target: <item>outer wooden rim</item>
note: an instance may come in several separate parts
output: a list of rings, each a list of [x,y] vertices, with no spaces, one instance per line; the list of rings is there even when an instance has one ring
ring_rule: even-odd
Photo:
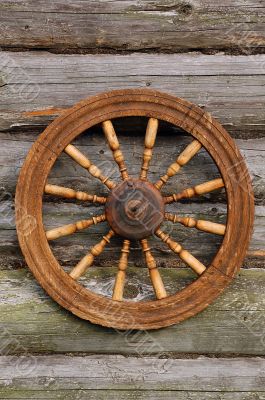
[[[205,309],[222,291],[230,282],[240,268],[246,253],[252,231],[254,210],[253,195],[249,175],[244,161],[234,142],[222,126],[200,108],[182,99],[155,91],[144,89],[131,89],[108,92],[86,99],[65,112],[50,125],[45,130],[31,148],[20,174],[16,194],[16,214],[19,243],[28,265],[38,281],[51,297],[61,305],[79,317],[101,325],[121,329],[154,329],[168,326],[186,319]],[[88,291],[71,278],[60,266],[51,251],[47,241],[42,221],[42,198],[46,179],[56,159],[70,142],[83,131],[103,121],[124,116],[143,116],[157,118],[181,127],[201,142],[217,164],[225,184],[228,203],[228,216],[226,232],[223,242],[211,265],[207,269],[195,282],[174,295],[160,300],[140,303],[126,302],[118,302]],[[26,214],[36,219],[36,228],[26,236],[20,222]]]

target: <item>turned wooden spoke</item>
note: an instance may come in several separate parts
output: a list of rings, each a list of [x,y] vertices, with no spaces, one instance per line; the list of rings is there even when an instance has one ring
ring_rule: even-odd
[[[76,232],[87,228],[91,226],[105,221],[107,219],[106,218],[105,214],[99,216],[93,217],[90,219],[78,221],[78,222],[66,225],[46,231],[46,236],[48,240],[54,240],[58,238],[70,235]]]
[[[152,157],[152,153],[155,142],[158,129],[158,124],[159,124],[158,120],[154,118],[150,118],[148,122],[145,138],[145,148],[143,156],[143,161],[141,169],[140,179],[145,180],[146,180],[150,162]]]
[[[84,168],[94,177],[98,179],[110,189],[113,189],[116,185],[114,182],[109,179],[109,177],[104,176],[99,168],[93,164],[92,163],[87,157],[74,146],[70,144],[69,144],[64,150],[71,158],[75,160],[78,164]]]
[[[126,274],[126,270],[128,265],[128,259],[130,248],[130,241],[128,240],[124,240],[118,267],[119,269],[117,274],[113,291],[113,297],[112,295],[113,300],[122,301],[123,299],[123,294],[125,283]]]
[[[46,194],[54,195],[57,196],[69,199],[75,199],[85,201],[89,201],[95,203],[105,204],[107,199],[104,197],[99,197],[95,195],[91,195],[85,192],[80,191],[76,191],[70,188],[63,187],[55,185],[50,184],[46,184],[44,190]]]
[[[187,217],[179,217],[178,215],[169,213],[165,213],[165,219],[172,222],[176,223],[180,223],[186,227],[195,228],[199,230],[211,233],[220,235],[224,235],[225,234],[226,226],[222,224],[220,224],[205,220],[197,220],[193,218]]]
[[[200,195],[205,194],[220,188],[224,187],[224,183],[222,179],[218,178],[195,186],[191,188],[186,189],[180,193],[178,194],[174,194],[170,196],[166,197],[164,197],[164,201],[166,204],[174,202],[184,198],[190,198],[196,195]]]
[[[155,186],[159,189],[163,188],[162,187],[169,179],[171,177],[178,173],[182,166],[183,166],[189,162],[198,152],[201,148],[202,146],[200,142],[196,140],[193,140],[184,150],[178,157],[175,162],[170,165],[165,175],[160,178],[155,184]]]
[[[202,263],[186,250],[178,243],[171,239],[169,235],[165,234],[161,229],[158,229],[155,234],[165,243],[166,243],[171,250],[177,254],[178,254],[181,259],[199,275],[201,275],[206,269],[206,268]]]
[[[112,150],[115,162],[118,164],[121,175],[123,180],[125,180],[129,178],[123,154],[121,150],[120,149],[120,145],[115,131],[112,122],[109,120],[102,123],[103,130],[104,132],[110,148]]]
[[[92,247],[87,255],[80,260],[80,261],[73,269],[70,273],[70,276],[75,280],[81,277],[92,264],[94,260],[94,258],[102,253],[105,247],[109,242],[110,244],[110,239],[115,235],[114,231],[110,230],[106,236],[103,236],[103,239],[97,244]]]
[[[142,239],[144,240],[141,240],[142,249],[144,253],[147,266],[148,266],[150,277],[157,299],[161,299],[167,297],[167,294],[160,274],[158,270],[156,262],[154,258],[151,253],[148,243],[146,239]]]

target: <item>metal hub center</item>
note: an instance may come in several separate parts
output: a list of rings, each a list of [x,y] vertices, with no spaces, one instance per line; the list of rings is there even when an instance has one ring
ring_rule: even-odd
[[[111,227],[116,233],[125,238],[135,240],[146,238],[154,233],[158,228],[162,222],[164,217],[164,204],[163,199],[159,191],[150,183],[145,181],[134,179],[130,179],[123,182],[114,188],[108,198],[106,205],[106,214],[107,220]]]

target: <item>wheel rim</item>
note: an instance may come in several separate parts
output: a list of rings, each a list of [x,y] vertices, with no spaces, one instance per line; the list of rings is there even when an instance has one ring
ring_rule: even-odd
[[[164,327],[181,321],[196,314],[208,306],[231,281],[239,269],[247,250],[253,223],[253,199],[250,181],[246,166],[234,142],[220,124],[198,107],[184,100],[154,91],[138,89],[110,92],[82,101],[54,121],[43,133],[35,143],[29,153],[21,172],[17,186],[16,203],[17,228],[20,245],[28,265],[39,282],[52,298],[64,307],[80,317],[95,323],[120,329],[150,329]],[[42,198],[48,176],[58,156],[65,150],[70,156],[76,155],[70,143],[85,130],[99,123],[103,123],[103,128],[117,163],[124,181],[128,180],[128,173],[118,147],[109,121],[117,117],[140,116],[149,117],[149,136],[146,132],[144,160],[139,181],[145,182],[148,170],[150,153],[155,142],[156,128],[156,121],[162,120],[182,128],[193,136],[194,143],[190,153],[195,155],[198,143],[204,147],[214,160],[223,179],[211,184],[213,188],[223,180],[227,194],[228,216],[225,234],[221,247],[210,265],[205,270],[185,253],[182,258],[196,268],[200,276],[197,280],[174,295],[165,297],[164,289],[154,264],[151,252],[148,246],[147,236],[141,236],[143,250],[153,281],[157,282],[156,291],[159,300],[140,303],[124,302],[109,299],[85,289],[74,279],[63,270],[55,258],[49,246],[42,221]],[[119,271],[125,272],[129,249],[129,238],[125,233]],[[182,251],[158,226],[154,229],[159,237],[180,253]],[[25,231],[24,215],[30,216],[37,222],[31,232]],[[167,220],[178,222],[176,216],[165,213]],[[103,244],[104,247],[111,238],[113,229],[111,229]],[[165,203],[180,199],[179,193],[176,198],[168,196]],[[106,180],[110,190],[115,190],[111,182]],[[163,179],[156,183],[161,188],[164,184]],[[182,221],[191,225],[194,221]],[[92,169],[95,177],[99,172]],[[92,221],[98,223],[103,216],[97,216],[99,221]],[[121,296],[118,289],[116,297]],[[105,199],[96,199],[104,203]],[[102,182],[109,177],[102,177]]]

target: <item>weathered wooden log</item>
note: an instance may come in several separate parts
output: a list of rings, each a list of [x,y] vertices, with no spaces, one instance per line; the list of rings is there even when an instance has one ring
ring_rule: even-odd
[[[68,314],[50,300],[24,270],[0,272],[0,295],[2,354],[22,354],[28,357],[1,357],[0,362],[3,371],[0,398],[62,398],[71,400],[77,396],[80,400],[94,398],[124,399],[133,398],[211,400],[220,397],[225,400],[250,400],[262,397],[264,379],[262,359],[244,358],[231,360],[206,358],[197,360],[168,359],[164,355],[172,353],[264,355],[264,319],[263,300],[264,271],[243,271],[238,279],[209,310],[182,325],[159,332],[149,332],[147,340],[137,337],[131,332],[123,334],[93,326]],[[235,137],[252,139],[243,145],[254,180],[256,203],[264,205],[264,166],[262,150],[253,139],[264,136],[264,56],[241,57],[189,55],[175,55],[77,56],[73,66],[73,56],[56,56],[38,53],[38,62],[34,65],[33,54],[2,53],[0,64],[0,137],[2,149],[9,140],[13,148],[0,156],[0,165],[2,219],[0,223],[1,254],[0,265],[9,268],[23,263],[18,249],[11,207],[18,171],[25,153],[38,132],[56,115],[80,99],[110,88],[152,86],[196,102],[215,115]],[[147,1],[87,1],[71,3],[60,0],[54,4],[43,2],[4,0],[1,4],[0,47],[43,48],[76,51],[77,43],[81,51],[154,49],[171,52],[207,48],[241,52],[257,52],[264,48],[265,42],[262,26],[264,7],[255,0],[238,1],[236,6],[225,0],[221,7],[207,1],[203,3],[196,0],[191,3]],[[86,219],[94,206],[82,205],[80,211],[68,202],[76,199],[104,203],[107,192],[100,184],[77,174],[74,168],[60,170],[63,163],[59,160],[51,182],[66,185],[73,183],[73,191],[65,193],[66,203],[48,197],[43,209],[51,211],[44,217],[51,227],[74,212]],[[185,226],[193,226],[205,231],[223,232],[224,225],[201,220],[209,215],[215,221],[225,222],[224,194],[210,194],[207,206],[186,201],[196,212],[186,213],[179,202],[167,211],[180,213],[179,221]],[[152,254],[160,254],[161,276],[168,292],[184,287],[194,276],[185,270],[169,271],[164,266],[176,266],[174,258],[165,248],[151,242]],[[58,249],[59,260],[71,265],[84,249],[103,236],[98,227],[92,227],[93,235],[77,234],[73,242],[64,237]],[[207,234],[200,233],[203,242],[190,231],[190,238],[178,225],[172,232],[193,254],[193,246],[210,258],[220,242],[215,245]],[[251,260],[264,258],[264,209],[257,206],[257,220],[250,252]],[[91,289],[107,290],[110,297],[116,270],[109,268],[107,273],[100,271],[96,277],[92,268],[88,274],[91,282],[84,280],[84,285]],[[29,353],[63,352],[116,353],[117,349],[124,354],[135,354],[138,358],[106,357],[31,357]],[[197,167],[192,161],[189,171],[168,183],[164,195],[169,195],[195,185]],[[130,272],[142,283],[139,292],[135,292],[137,285],[125,288],[125,297],[150,299],[152,287],[143,275],[143,270],[139,268]],[[164,152],[173,149],[171,142],[162,137],[157,153],[161,160],[148,175],[155,183],[165,166],[162,159]],[[133,175],[142,164],[135,137],[128,148],[134,163]],[[207,161],[201,164],[207,180],[215,178],[216,169]],[[117,255],[118,241],[114,241],[114,245],[98,263],[103,265],[107,258],[115,262],[113,255]],[[96,139],[92,159],[96,166],[103,148]],[[110,147],[124,177],[119,150]],[[29,374],[27,368],[13,368],[25,364],[30,365],[35,359],[34,368]],[[179,169],[175,164],[164,177],[165,181]],[[139,263],[139,256],[133,243],[133,264]],[[154,358],[142,357],[141,346],[147,354],[157,354]],[[87,186],[95,193],[103,196],[85,194]],[[53,366],[53,376],[48,378],[45,372]],[[124,273],[125,263],[123,258],[118,270]],[[75,228],[69,225],[65,229],[68,233]],[[92,172],[99,177],[99,170],[94,168]],[[178,153],[171,152],[173,161]],[[206,158],[202,151],[200,162]],[[116,390],[117,382],[123,390]],[[131,132],[138,134],[138,127]],[[150,267],[150,273],[158,269]]]
[[[227,0],[220,6],[207,0],[203,2],[196,0],[163,2],[150,0],[102,1],[91,1],[87,0],[74,2],[59,0],[53,7],[43,0],[37,3],[31,0],[24,3],[18,0],[6,0],[1,2],[0,8],[2,24],[0,46],[8,48],[46,48],[61,51],[67,49],[73,52],[80,50],[101,50],[131,51],[147,49],[162,51],[176,51],[192,49],[235,49],[241,52],[255,50],[264,47],[265,39],[263,30],[264,16],[264,8],[258,0],[239,1],[232,3]]]
[[[27,400],[36,399],[36,396],[45,396],[45,400],[54,400],[54,396],[56,395],[58,399],[75,400],[78,393],[78,400],[94,400],[95,398],[99,400],[104,400],[107,398],[110,400],[124,400],[141,398],[143,400],[175,400],[176,398],[179,400],[217,400],[219,395],[220,394],[213,391],[208,391],[198,392],[194,390],[190,391],[168,390],[151,390],[129,389],[108,389],[104,390],[82,389],[77,390],[67,389],[61,389],[51,390],[47,389],[33,390],[27,388],[18,389],[16,384],[16,386],[0,390],[0,395],[2,399],[11,399],[11,396],[17,396],[17,398]],[[242,400],[242,395],[244,400],[262,400],[262,392],[258,391],[254,391],[242,392],[238,391],[228,392],[222,390],[222,400]],[[45,378],[45,382],[50,380],[49,378]]]
[[[96,242],[101,240],[103,234],[107,234],[107,224],[100,224],[92,227],[87,231],[81,231],[71,236],[67,236],[50,243],[53,251],[59,261],[63,264],[74,266],[84,255],[88,248],[92,247]],[[163,227],[174,238],[199,259],[203,255],[202,262],[207,265],[211,260],[221,243],[222,236],[218,236],[194,229],[188,229],[180,224],[174,224],[167,222]],[[0,268],[16,268],[25,264],[19,248],[15,227],[13,201],[2,201],[2,217],[0,221],[0,249],[1,255]],[[103,207],[90,206],[81,208],[80,204],[45,203],[43,211],[44,222],[46,230],[62,225],[70,223],[72,219],[81,220],[86,219],[104,212]],[[177,203],[167,206],[167,212],[176,213],[181,217],[188,217],[226,224],[226,205],[219,203],[208,203],[195,203],[185,204]],[[260,266],[264,265],[265,250],[264,245],[265,213],[265,206],[256,206],[256,218],[254,231],[245,266]],[[152,253],[158,261],[158,265],[176,267],[181,264],[181,260],[164,245],[155,240],[151,240]],[[114,237],[110,244],[96,261],[100,265],[118,265],[119,259],[119,254],[122,243],[118,238]],[[139,266],[145,267],[140,247],[134,244],[131,249],[132,255],[129,260]]]
[[[0,169],[1,199],[6,192],[14,196],[19,171],[22,163],[32,143],[36,136],[28,134],[16,134],[0,133],[1,147],[0,161],[2,166]],[[78,168],[74,162],[66,155],[62,154],[52,170],[49,179],[49,184],[58,185],[69,187],[77,191],[82,191],[100,195],[108,195],[108,191],[98,180],[94,179],[82,168]],[[167,194],[174,193],[176,189],[180,190],[198,184],[198,178],[202,182],[218,177],[218,170],[211,159],[203,149],[184,168],[180,170],[177,176],[170,179],[164,187],[162,193]],[[265,204],[265,180],[263,156],[265,148],[265,138],[249,140],[237,140],[237,144],[246,159],[253,181],[256,204]],[[156,182],[162,171],[168,167],[168,160],[174,160],[176,157],[189,142],[189,138],[176,133],[168,135],[165,131],[160,133],[157,138],[153,160],[148,176],[150,181]],[[112,178],[118,181],[120,177],[112,158],[112,154],[106,147],[103,135],[93,130],[89,135],[79,139],[78,146],[83,153],[88,155],[96,165],[100,166],[106,176],[111,168],[113,171]],[[128,128],[119,126],[119,132],[124,154],[130,167],[130,173],[132,177],[138,177],[141,167],[143,148],[143,136],[139,135],[132,137],[133,130],[127,134]],[[224,193],[212,192],[209,197],[214,202],[225,201]],[[140,123],[140,133],[144,135],[145,126]],[[139,120],[133,120],[133,126],[139,127]],[[165,152],[168,158],[163,157]],[[194,200],[200,201],[200,197]]]
[[[264,99],[263,86],[265,82],[264,67],[265,55],[241,56],[235,57],[218,54],[214,55],[184,54],[134,54],[121,56],[117,55],[74,55],[55,55],[43,52],[33,53],[13,53],[1,52],[0,71],[1,92],[0,103],[0,132],[10,130],[16,131],[25,128],[31,132],[41,129],[65,108],[70,107],[78,101],[89,96],[114,88],[151,87],[182,97],[202,106],[221,122],[235,138],[252,138],[264,136]]]
[[[35,356],[27,355],[23,357],[5,356],[0,357],[0,364],[2,372],[0,382],[3,389],[14,395],[19,391],[25,390],[34,391],[40,391],[47,386],[56,395],[57,390],[70,390],[77,393],[80,388],[84,391],[95,390],[106,391],[106,398],[110,389],[115,390],[118,384],[124,390],[138,390],[138,399],[142,391],[152,391],[152,398],[157,398],[155,393],[166,387],[168,391],[173,391],[178,398],[177,391],[188,391],[201,392],[210,391],[218,393],[229,392],[241,392],[242,398],[246,399],[244,392],[262,392],[264,387],[264,375],[265,361],[261,358],[234,358],[236,359],[202,357],[197,359],[160,359],[159,355],[151,357],[127,357],[119,355],[99,356],[100,355],[77,356],[73,358],[71,355],[59,355]],[[53,374],[47,378],[47,371],[51,370]]]
[[[140,351],[145,354],[213,354],[264,355],[264,332],[265,276],[264,270],[242,270],[239,276],[214,304],[201,314],[176,326],[157,331],[152,331],[140,334],[136,332],[118,333],[111,329],[106,329],[81,320],[62,309],[46,295],[26,268],[15,271],[0,271],[0,306],[1,344],[5,343],[5,354],[53,353],[105,353],[136,354]],[[126,287],[125,294],[131,301],[136,297],[145,301],[153,298],[153,289],[147,271],[144,273],[142,269],[129,267],[128,272],[128,281],[130,285]],[[96,290],[100,293],[111,297],[117,268],[104,269],[91,267],[88,271],[87,280],[82,279],[82,283],[91,290]],[[161,274],[168,294],[180,290],[195,279],[194,273],[187,269],[165,269],[160,268]],[[141,281],[141,288],[137,285]]]

